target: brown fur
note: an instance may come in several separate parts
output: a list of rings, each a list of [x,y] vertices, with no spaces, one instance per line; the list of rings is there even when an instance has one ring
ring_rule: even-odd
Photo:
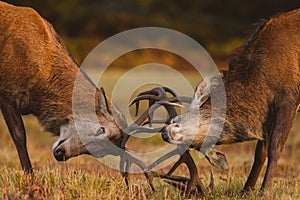
[[[227,117],[234,125],[234,132],[248,133],[250,135],[254,135],[260,138],[265,138],[267,133],[266,129],[270,129],[270,127],[265,127],[272,116],[276,115],[277,107],[286,102],[291,102],[291,107],[295,107],[299,104],[300,98],[300,72],[299,65],[300,43],[300,34],[297,34],[300,29],[297,25],[300,21],[300,9],[286,14],[282,14],[272,18],[261,25],[246,44],[242,48],[239,53],[230,62],[230,70],[224,72],[224,82],[228,101],[227,110]]]
[[[224,81],[228,100],[227,117],[234,125],[234,132],[238,132],[252,134],[264,138],[257,145],[255,156],[255,161],[248,179],[243,190],[248,191],[254,187],[260,171],[267,156],[268,156],[268,165],[263,184],[261,189],[269,188],[271,184],[277,162],[293,123],[298,106],[300,102],[300,33],[300,9],[298,9],[287,13],[278,15],[265,22],[254,35],[258,37],[253,37],[230,64],[230,70],[225,72]]]
[[[80,83],[78,90],[83,98],[81,98],[79,104],[86,105],[94,105],[100,120],[111,130],[112,138],[119,141],[121,136],[119,130],[116,126],[111,124],[114,119],[106,118],[100,113],[99,98],[100,92],[79,68],[70,54],[66,49],[61,40],[51,25],[45,20],[33,9],[24,7],[17,7],[0,1],[0,30],[1,34],[0,41],[0,96],[1,110],[5,119],[11,134],[17,147],[23,169],[28,172],[32,170],[28,155],[26,148],[26,140],[24,126],[21,118],[21,114],[34,114],[39,120],[44,129],[58,135],[60,134],[60,127],[73,119],[72,110],[72,96],[74,83],[77,76]],[[118,114],[118,111],[108,98],[109,109]],[[125,120],[121,114],[120,118],[117,125],[126,124]],[[95,110],[82,110],[82,113],[93,113]],[[77,152],[78,155],[83,152]]]
[[[226,92],[227,103],[225,123],[221,134],[216,144],[227,144],[249,140],[258,140],[253,167],[244,188],[245,193],[253,189],[265,160],[268,156],[268,165],[264,180],[261,189],[269,188],[271,184],[277,162],[293,123],[297,111],[299,111],[300,95],[300,8],[296,10],[278,15],[269,19],[260,24],[254,33],[248,41],[238,49],[229,64],[229,70],[223,72],[223,80]],[[195,137],[190,147],[198,149],[202,145],[210,123],[211,104],[210,99],[204,103],[200,109],[201,116],[199,117],[199,112],[190,111],[182,116],[183,121],[169,125],[166,129],[168,132],[164,133],[164,137],[169,137],[169,141],[174,143],[179,142],[171,135],[182,134],[184,138],[191,135]],[[212,122],[211,126],[219,128],[217,123],[219,119],[215,118]],[[200,123],[199,127],[193,127],[197,122],[192,119],[197,119]],[[211,92],[216,92],[217,95],[219,91],[214,91],[211,87]],[[188,133],[190,129],[194,133]]]

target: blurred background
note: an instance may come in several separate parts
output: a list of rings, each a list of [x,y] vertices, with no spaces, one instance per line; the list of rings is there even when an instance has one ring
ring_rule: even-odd
[[[219,0],[187,0],[183,1],[157,0],[102,0],[98,1],[92,0],[62,0],[64,1],[52,0],[41,1],[33,0],[5,0],[6,2],[18,5],[30,6],[35,9],[45,18],[53,24],[58,33],[63,39],[66,45],[80,64],[90,50],[103,40],[113,35],[126,30],[139,27],[151,26],[168,28],[176,30],[185,34],[191,37],[202,45],[208,51],[215,61],[222,65],[226,65],[226,61],[234,48],[236,48],[246,40],[251,32],[251,27],[261,19],[265,19],[279,12],[284,12],[295,8],[300,7],[300,1],[272,0],[254,0],[250,1],[230,0],[225,1]]]

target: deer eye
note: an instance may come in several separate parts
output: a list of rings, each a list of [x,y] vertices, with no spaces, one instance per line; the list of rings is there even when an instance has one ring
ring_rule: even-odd
[[[105,133],[105,128],[104,127],[100,127],[97,132],[96,135],[97,136],[98,136]]]

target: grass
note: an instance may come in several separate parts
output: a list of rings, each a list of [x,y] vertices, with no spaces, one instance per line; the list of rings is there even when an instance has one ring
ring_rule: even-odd
[[[95,159],[89,156],[82,156],[71,159],[69,161],[60,163],[55,160],[51,151],[51,147],[56,139],[49,134],[42,131],[36,119],[32,116],[24,116],[27,133],[28,149],[35,173],[34,176],[25,176],[20,166],[19,161],[15,147],[6,128],[2,116],[0,119],[0,132],[1,136],[0,145],[0,183],[1,187],[0,194],[0,199],[186,199],[180,195],[180,192],[157,178],[154,182],[156,191],[152,193],[143,175],[139,174],[130,174],[130,186],[128,189],[119,172],[103,165]],[[300,115],[297,119],[278,164],[277,172],[273,182],[272,192],[263,197],[259,196],[258,191],[262,178],[261,176],[257,184],[257,189],[246,197],[239,194],[241,190],[250,170],[253,160],[255,143],[251,142],[219,147],[218,149],[226,153],[230,166],[229,172],[225,172],[212,168],[206,160],[200,159],[196,152],[193,153],[200,175],[205,185],[208,185],[209,176],[209,170],[213,169],[215,180],[215,189],[205,199],[300,199],[300,154]],[[149,149],[153,148],[161,142],[160,140],[154,140],[150,142],[136,141],[134,150],[138,150],[142,147],[144,150],[146,144]],[[181,167],[177,173],[186,175],[186,171],[185,167]],[[107,86],[109,92],[113,87]],[[127,99],[126,91],[123,91],[125,95]]]
[[[34,164],[35,170],[35,174],[33,177],[29,176],[24,176],[22,171],[17,166],[9,166],[2,164],[0,167],[0,180],[2,189],[0,192],[2,199],[95,199],[182,199],[179,192],[171,186],[167,185],[160,180],[156,179],[155,184],[156,192],[152,192],[146,183],[145,179],[140,175],[131,175],[130,180],[130,186],[128,189],[118,172],[107,168],[88,158],[75,158],[73,161],[62,164],[55,163],[55,161],[48,161],[44,163],[42,160]],[[273,184],[273,193],[261,198],[256,190],[246,197],[248,199],[300,199],[300,186],[299,177],[294,178],[276,177]],[[216,185],[214,190],[206,199],[245,199],[239,193],[246,179],[245,175],[241,176],[234,173],[228,179],[224,178],[219,178],[220,174],[215,173]],[[208,177],[203,177],[203,181],[207,184]]]

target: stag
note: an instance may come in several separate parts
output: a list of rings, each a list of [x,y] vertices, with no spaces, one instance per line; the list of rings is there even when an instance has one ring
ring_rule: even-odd
[[[300,56],[300,8],[292,11],[275,16],[262,22],[248,41],[239,48],[229,63],[229,70],[222,72],[222,78],[225,88],[227,103],[226,108],[215,108],[219,109],[227,109],[223,127],[218,121],[218,116],[212,116],[212,96],[221,92],[213,82],[213,77],[206,78],[197,86],[192,103],[188,112],[179,116],[174,117],[162,132],[163,139],[168,142],[179,145],[189,144],[191,149],[200,150],[205,140],[211,140],[211,149],[214,145],[230,144],[252,140],[257,140],[253,166],[242,191],[246,193],[253,190],[265,161],[268,157],[267,168],[260,191],[264,192],[271,187],[277,163],[293,123],[296,114],[299,110],[300,98],[300,68],[299,64]],[[171,173],[182,163],[186,163],[189,167],[191,176],[195,176],[197,170],[186,154],[181,156],[180,160],[172,167],[168,174],[159,176],[177,181],[177,183],[188,183],[189,188],[200,185],[199,181],[195,181],[195,177],[188,179],[181,177],[171,177]],[[176,153],[177,152],[167,154],[149,167],[149,169]],[[225,157],[221,156],[217,161],[216,166],[225,166]],[[222,130],[220,135],[208,135],[209,129]],[[146,99],[143,95],[138,96],[137,99]],[[174,103],[177,99],[171,99]]]
[[[149,112],[144,113],[133,125],[128,126],[125,117],[105,94],[103,89],[98,89],[88,77],[78,66],[51,25],[34,10],[30,8],[14,6],[0,1],[0,28],[1,32],[0,43],[0,108],[18,153],[22,169],[27,173],[33,172],[26,145],[26,135],[22,115],[32,114],[36,116],[44,130],[51,132],[59,137],[52,147],[55,159],[61,162],[82,154],[92,154],[97,157],[102,157],[108,154],[121,155],[120,167],[128,169],[134,163],[144,170],[145,166],[143,162],[135,158],[125,151],[119,149],[125,149],[125,145],[130,133],[136,128],[135,132],[146,130],[138,127],[147,117]],[[73,105],[80,108],[76,113],[79,123],[75,124]],[[78,135],[77,129],[84,129],[84,134]],[[128,184],[127,172],[121,172]],[[73,102],[74,93],[79,97],[77,102]],[[90,120],[94,115],[98,116],[96,121]],[[78,87],[74,88],[75,81],[80,83]],[[145,177],[149,178],[147,173]]]
[[[81,70],[64,46],[60,38],[56,33],[52,26],[35,11],[31,8],[17,7],[0,1],[0,21],[1,35],[0,42],[1,46],[0,67],[1,87],[0,91],[1,105],[0,103],[2,113],[17,149],[22,167],[26,173],[32,172],[32,168],[26,147],[26,139],[25,130],[22,119],[22,115],[31,114],[35,115],[44,129],[55,134],[60,136],[53,148],[53,154],[58,161],[66,160],[70,158],[81,154],[88,153],[86,144],[85,146],[76,133],[76,128],[74,124],[72,109],[72,100],[73,86],[76,79],[80,80],[81,86],[79,93],[84,97],[80,103],[86,105],[95,105],[95,110],[91,110],[83,111],[86,116],[93,112],[97,112],[99,119],[99,124],[92,124],[86,135],[91,140],[97,140],[97,135],[108,134],[112,140],[117,141],[121,139],[120,126],[125,126],[126,122],[124,118],[110,100],[105,97],[104,93],[97,89]],[[107,115],[111,112],[111,117]]]

